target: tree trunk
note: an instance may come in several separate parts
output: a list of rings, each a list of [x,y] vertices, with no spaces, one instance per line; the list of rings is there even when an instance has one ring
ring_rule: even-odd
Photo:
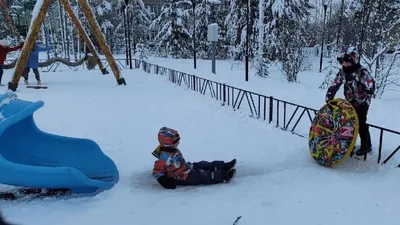
[[[340,47],[339,43],[342,30],[343,17],[344,11],[344,0],[342,0],[341,5],[340,15],[338,27],[337,36],[336,44],[338,49],[340,48]]]

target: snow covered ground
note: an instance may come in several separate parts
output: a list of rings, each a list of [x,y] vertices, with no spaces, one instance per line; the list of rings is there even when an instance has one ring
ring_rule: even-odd
[[[202,95],[174,85],[164,76],[152,75],[136,70],[123,70],[128,86],[116,86],[114,76],[101,76],[99,71],[81,71],[73,72],[66,70],[62,72],[42,73],[42,81],[50,88],[46,90],[25,89],[22,82],[17,93],[20,98],[33,101],[44,100],[45,106],[34,115],[40,129],[57,134],[90,138],[99,143],[105,153],[115,161],[120,171],[120,181],[112,190],[101,193],[94,197],[83,197],[71,199],[50,199],[16,203],[0,202],[0,209],[10,222],[23,225],[49,224],[68,225],[109,224],[122,225],[153,225],[158,223],[171,224],[211,225],[232,224],[238,216],[243,216],[237,225],[294,224],[326,225],[335,224],[392,224],[398,220],[397,213],[400,208],[398,191],[400,172],[391,166],[384,167],[376,165],[374,157],[366,162],[350,159],[336,169],[327,169],[316,164],[309,155],[307,140],[255,119],[249,118],[247,113],[236,112]],[[151,151],[157,146],[156,133],[161,126],[170,126],[179,130],[182,138],[180,148],[188,161],[238,158],[237,176],[231,183],[211,186],[183,187],[171,191],[162,189],[150,175],[154,160]],[[302,98],[318,107],[323,101],[323,92],[318,100],[315,93],[307,90],[307,85],[292,87],[294,93],[279,96],[289,84],[282,84],[271,91],[274,96],[284,98]],[[264,87],[267,94],[274,84],[259,84],[255,89]],[[7,71],[3,80],[8,81],[13,71]],[[228,73],[217,77],[236,76]],[[251,76],[252,83],[256,83],[256,78]],[[5,91],[7,87],[0,87],[0,91]],[[168,66],[175,67],[170,61]],[[222,69],[217,67],[219,75]]]

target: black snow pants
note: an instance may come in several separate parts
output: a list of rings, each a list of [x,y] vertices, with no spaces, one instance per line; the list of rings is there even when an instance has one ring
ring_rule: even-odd
[[[28,67],[24,69],[24,73],[23,76],[26,81],[28,81],[29,77],[30,67],[29,69]],[[35,75],[36,80],[38,81],[42,80],[40,78],[40,74],[38,69],[36,68],[32,68],[33,71]]]
[[[224,161],[217,161],[209,162],[205,161],[201,161],[199,162],[193,163],[193,167],[191,171],[190,171],[186,180],[176,180],[176,184],[179,185],[200,185],[205,184],[203,185],[214,184],[223,183],[224,181],[225,173],[224,169],[225,163]]]
[[[361,149],[369,149],[372,147],[370,134],[369,129],[369,127],[366,122],[367,120],[367,116],[369,108],[369,105],[364,104],[356,107],[354,107],[357,113],[359,120],[359,135],[361,142]]]

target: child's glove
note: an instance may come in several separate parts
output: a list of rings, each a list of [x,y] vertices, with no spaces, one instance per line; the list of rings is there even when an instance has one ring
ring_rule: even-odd
[[[329,90],[326,94],[325,101],[327,103],[334,98],[334,97],[330,91]]]
[[[171,177],[165,176],[161,176],[163,177],[159,177],[157,180],[161,186],[162,186],[167,189],[175,189],[176,187],[175,179]]]

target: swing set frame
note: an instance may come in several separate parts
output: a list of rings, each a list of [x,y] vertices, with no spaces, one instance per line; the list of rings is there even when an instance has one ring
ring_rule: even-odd
[[[17,61],[15,70],[12,79],[8,84],[8,88],[14,92],[17,90],[19,82],[29,58],[30,53],[33,49],[37,40],[40,28],[44,21],[48,10],[54,0],[43,0],[43,2],[37,2],[34,9],[38,12],[37,16],[32,18],[31,25],[29,28],[25,42],[20,55]],[[104,54],[114,74],[118,85],[126,84],[125,79],[123,78],[115,60],[107,44],[93,13],[88,4],[87,0],[77,0],[79,7],[86,17],[94,35],[99,44],[100,49]],[[96,60],[96,62],[103,74],[109,73],[105,69],[98,55],[95,50],[94,46],[72,9],[69,0],[60,0],[60,1],[74,24],[85,43],[89,51]],[[4,13],[6,18],[12,27],[14,35],[19,36],[16,28],[12,20],[7,7],[5,7],[4,2],[0,0],[0,4],[4,10]]]

